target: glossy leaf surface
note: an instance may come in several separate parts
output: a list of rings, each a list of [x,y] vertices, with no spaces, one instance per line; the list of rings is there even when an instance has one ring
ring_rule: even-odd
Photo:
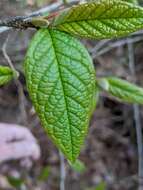
[[[141,29],[143,28],[143,8],[127,2],[118,0],[99,0],[92,2],[78,5],[66,10],[61,12],[58,17],[54,19],[51,25],[53,27],[59,28],[58,29],[80,37],[95,38],[95,39],[112,38],[124,36],[131,33]]]
[[[87,51],[81,43],[73,37],[65,33],[55,30],[42,29],[37,32],[32,41],[27,54],[25,62],[25,71],[27,83],[30,95],[33,102],[36,110],[41,120],[42,124],[47,132],[54,142],[62,151],[65,155],[70,161],[75,161],[79,153],[88,129],[90,117],[95,106],[96,87],[95,84],[95,73],[92,61]]]

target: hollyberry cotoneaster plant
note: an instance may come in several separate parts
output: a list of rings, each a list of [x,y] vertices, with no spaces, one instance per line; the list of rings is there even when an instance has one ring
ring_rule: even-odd
[[[29,93],[34,106],[37,113],[45,130],[54,143],[63,153],[70,162],[75,162],[80,153],[81,147],[87,134],[90,118],[94,110],[97,103],[99,92],[103,90],[116,97],[120,100],[126,102],[143,104],[143,89],[124,80],[114,77],[110,77],[96,78],[95,69],[93,65],[92,60],[87,50],[77,38],[81,38],[96,39],[95,40],[117,38],[126,36],[143,28],[143,8],[130,1],[112,0],[98,0],[96,1],[90,1],[86,3],[76,5],[59,11],[54,14],[37,18],[33,18],[31,22],[38,30],[34,36],[29,46],[24,63],[25,76]],[[9,68],[4,67],[0,67],[0,84],[5,83],[15,76]]]

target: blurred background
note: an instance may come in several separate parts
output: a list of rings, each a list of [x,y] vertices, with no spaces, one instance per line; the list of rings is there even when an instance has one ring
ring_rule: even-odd
[[[59,190],[60,188],[63,162],[57,149],[45,134],[42,128],[29,98],[25,82],[23,70],[23,61],[29,42],[35,31],[31,29],[25,30],[20,30],[16,29],[3,32],[0,32],[0,65],[9,65],[4,55],[5,50],[10,58],[15,68],[19,71],[20,75],[18,84],[12,81],[8,84],[0,88],[0,138],[7,142],[0,145],[0,190]],[[143,107],[124,104],[111,97],[103,93],[100,97],[97,108],[92,117],[90,124],[89,132],[79,158],[82,161],[72,168],[65,159],[64,163],[66,175],[65,182],[65,190],[136,190],[138,187],[138,160],[136,130],[136,126],[143,126]],[[103,40],[99,41],[83,40],[82,41],[88,49],[93,59],[96,70],[97,77],[114,75],[138,84],[143,87],[143,32],[139,31],[129,37],[115,40]],[[32,12],[48,6],[59,2],[55,0],[0,0],[0,19],[18,15],[26,15]],[[24,131],[19,130],[20,126]],[[9,136],[13,133],[13,137]],[[16,141],[13,146],[13,141]]]

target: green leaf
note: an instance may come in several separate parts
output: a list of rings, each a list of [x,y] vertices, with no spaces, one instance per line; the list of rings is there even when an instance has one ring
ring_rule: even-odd
[[[11,185],[16,188],[20,188],[24,183],[23,179],[12,176],[7,176],[8,181],[10,184]]]
[[[78,155],[79,155],[80,149],[86,135],[89,123],[90,117],[95,106],[96,97],[95,74],[94,68],[90,57],[87,51],[80,42],[73,37],[65,33],[55,30],[46,29],[42,29],[37,32],[32,41],[26,57],[25,66],[25,71],[27,83],[30,95],[36,110],[41,120],[43,126],[53,141],[62,151],[65,155],[71,162],[75,161]]]
[[[121,101],[129,103],[134,103],[143,104],[143,88],[137,86],[124,80],[114,77],[107,77],[109,78],[105,78],[98,80],[98,83],[101,88],[108,92],[112,95],[120,99]]]
[[[55,27],[62,31],[64,31],[77,36],[82,37],[93,38],[98,39],[109,38],[113,38],[127,35],[143,28],[143,8],[123,1],[115,0],[97,0],[97,1],[89,3],[81,4],[73,7],[62,12],[61,12],[59,16],[55,18],[51,24],[52,27]]]
[[[106,190],[106,183],[103,181],[99,183],[96,187],[92,187],[85,190]]]
[[[81,161],[78,159],[73,163],[70,163],[71,166],[73,170],[74,170],[79,173],[81,173],[85,172],[86,168],[85,164]]]
[[[12,70],[8,67],[4,66],[0,66],[0,86],[5,84],[12,80],[12,79],[14,76],[14,74]]]
[[[96,190],[106,190],[106,183],[103,181],[97,185],[95,189]]]
[[[48,178],[50,171],[50,167],[48,166],[44,166],[44,167],[41,172],[39,176],[38,175],[38,180],[41,181],[46,181]]]

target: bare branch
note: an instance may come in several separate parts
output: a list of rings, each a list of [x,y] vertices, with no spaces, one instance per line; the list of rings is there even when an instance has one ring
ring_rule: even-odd
[[[31,22],[31,17],[27,16],[18,16],[14,17],[8,18],[4,20],[0,20],[0,26],[12,27],[14,28],[25,29],[29,27],[34,27],[34,26]]]
[[[8,64],[12,70],[16,73],[17,72],[16,69],[15,69],[13,64],[9,56],[8,56],[6,48],[7,48],[7,44],[9,39],[9,35],[8,35],[2,47],[2,51],[4,56],[7,61]]]
[[[65,190],[65,182],[66,174],[65,167],[64,158],[63,154],[59,151],[60,161],[60,190]]]
[[[136,131],[137,138],[138,154],[138,171],[139,185],[138,190],[142,190],[143,188],[143,146],[142,131],[142,127],[141,123],[140,114],[139,106],[136,104],[134,104],[133,107],[134,112],[134,116]],[[129,42],[128,43],[128,52],[129,62],[129,66],[131,74],[133,77],[136,82],[135,64],[134,55],[134,51],[133,44]]]
[[[20,111],[21,115],[21,116],[20,120],[21,119],[23,124],[28,124],[26,123],[27,119],[27,116],[25,107],[25,103],[26,99],[24,94],[23,89],[21,82],[17,79],[16,78],[15,83],[16,85],[18,90],[19,106]],[[7,53],[7,46],[9,38],[9,35],[8,35],[2,47],[2,51],[5,58],[9,66],[13,71],[14,73],[18,73],[13,64],[8,54]]]
[[[92,55],[93,59],[99,56],[103,55],[108,52],[115,48],[126,45],[128,43],[135,43],[143,40],[142,34],[141,36],[132,36],[132,37],[127,39],[127,38],[114,41],[112,40],[103,40],[100,42],[92,49],[90,51]]]
[[[29,15],[30,17],[33,16],[41,16],[45,14],[45,13],[49,13],[59,10],[60,7],[63,6],[63,2],[61,1],[54,3],[50,5],[40,9],[34,12]],[[80,1],[81,0],[70,0],[66,6],[69,6],[70,8],[70,6],[78,4]]]
[[[43,16],[43,18],[45,13],[50,13],[54,11],[57,11],[62,5],[63,7],[63,3],[62,2],[58,2],[56,3],[55,3],[39,10],[34,12],[29,15],[25,16],[18,16],[12,17],[2,20],[0,20],[0,26],[3,27],[9,27],[21,29],[33,28],[37,28],[33,25],[32,21],[33,17],[36,17]],[[64,8],[66,5],[66,7],[74,5],[80,2],[77,0],[71,0],[68,4],[64,4]]]

